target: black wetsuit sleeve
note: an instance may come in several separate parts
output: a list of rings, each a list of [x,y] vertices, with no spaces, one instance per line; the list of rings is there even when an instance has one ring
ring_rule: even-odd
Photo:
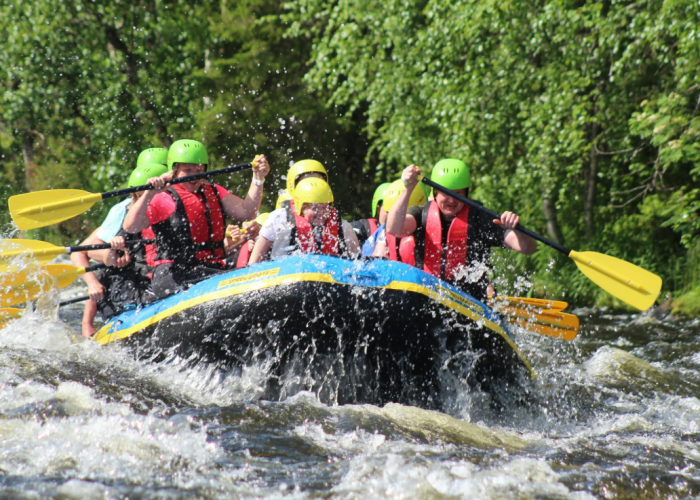
[[[423,206],[412,206],[407,211],[407,215],[411,215],[415,219],[416,223],[416,228],[417,230],[421,228],[423,224],[422,216]]]

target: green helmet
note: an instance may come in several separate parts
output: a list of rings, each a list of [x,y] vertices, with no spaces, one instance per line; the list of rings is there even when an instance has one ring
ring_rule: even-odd
[[[205,171],[208,164],[208,156],[205,146],[200,142],[186,139],[184,140],[179,140],[173,143],[168,151],[167,162],[168,169],[173,169],[175,163],[182,163],[205,164]]]
[[[131,174],[128,181],[128,187],[132,187],[145,185],[148,179],[159,176],[169,171],[169,170],[165,165],[158,163],[151,163],[138,166]]]
[[[433,168],[430,180],[450,190],[455,190],[466,189],[470,187],[470,173],[468,167],[463,161],[455,159],[442,159]]]
[[[158,164],[167,165],[168,150],[164,148],[150,148],[141,152],[138,157],[136,166],[139,167],[143,165],[152,164]]]
[[[372,217],[376,218],[378,207],[379,202],[383,202],[384,196],[387,189],[391,184],[387,182],[378,186],[375,191],[373,196],[372,203]]]

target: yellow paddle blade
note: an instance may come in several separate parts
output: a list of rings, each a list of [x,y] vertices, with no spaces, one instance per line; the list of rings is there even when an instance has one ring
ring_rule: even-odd
[[[25,255],[32,256],[40,262],[45,263],[53,260],[56,256],[66,254],[65,247],[59,247],[46,242],[35,240],[13,239],[7,239],[5,240],[0,240],[0,245],[4,248],[12,248],[7,250],[0,250],[0,264],[10,260],[18,256]]]
[[[577,316],[552,310],[542,310],[536,311],[529,307],[503,307],[499,309],[499,313],[503,314],[506,321],[521,327],[529,331],[546,335],[570,341],[574,339],[578,333],[579,327],[579,320]]]
[[[16,225],[22,230],[28,230],[43,227],[61,222],[76,216],[88,210],[97,202],[102,200],[102,195],[90,193],[82,190],[66,189],[48,190],[12,196],[9,200],[9,207],[11,215]]]
[[[536,307],[545,310],[561,311],[568,307],[568,302],[557,301],[546,299],[526,298],[514,297],[496,296],[495,301],[500,304],[506,304],[516,306],[520,306],[524,305]]]
[[[660,277],[635,265],[617,258],[594,252],[577,252],[572,250],[568,257],[573,259],[580,271],[595,283],[613,296],[642,311],[650,308],[655,302],[661,290],[662,282]]]
[[[61,289],[74,282],[76,278],[85,272],[85,268],[79,268],[68,265],[54,265],[42,266],[43,273],[33,272],[31,276],[27,270],[0,274],[0,307],[9,306],[32,300],[48,290],[56,283]]]
[[[14,308],[2,308],[0,311],[0,328],[4,327],[6,323],[12,320],[20,318],[24,312],[24,309]]]
[[[574,340],[578,333],[578,330],[571,330],[550,325],[542,324],[535,321],[530,321],[514,318],[512,319],[506,318],[509,324],[520,327],[529,332],[548,336],[559,339],[570,341]]]

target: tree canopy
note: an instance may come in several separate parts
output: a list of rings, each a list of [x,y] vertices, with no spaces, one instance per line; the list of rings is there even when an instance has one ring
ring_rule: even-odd
[[[368,216],[375,184],[396,178],[405,165],[415,163],[427,172],[442,157],[462,158],[472,170],[473,196],[495,210],[516,210],[527,226],[571,248],[609,253],[661,274],[670,293],[688,289],[697,273],[700,196],[700,117],[700,40],[700,4],[679,0],[605,1],[561,0],[505,1],[471,0],[368,0],[210,1],[149,0],[90,2],[86,0],[21,0],[0,6],[0,36],[6,41],[0,55],[0,177],[3,202],[12,193],[49,188],[76,187],[99,192],[114,189],[126,180],[140,150],[188,137],[205,142],[217,167],[267,153],[275,169],[264,204],[271,208],[289,163],[310,156],[326,163],[341,208],[353,217]],[[535,293],[560,294],[579,300],[609,300],[564,260],[543,247],[533,258],[505,256],[499,274],[530,273]],[[108,205],[38,234],[42,238],[75,242],[100,223]],[[243,182],[239,176],[224,180],[233,188]]]

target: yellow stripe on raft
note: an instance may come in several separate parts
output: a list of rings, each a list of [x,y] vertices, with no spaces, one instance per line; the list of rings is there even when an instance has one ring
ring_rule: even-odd
[[[233,287],[228,287],[211,292],[180,303],[145,320],[129,328],[108,333],[114,322],[107,323],[96,333],[93,339],[102,345],[126,338],[168,317],[198,305],[215,300],[271,287],[302,282],[315,282],[335,284],[344,284],[335,280],[329,273],[300,273],[257,281]],[[376,287],[381,288],[419,293],[444,305],[475,321],[483,324],[491,330],[501,335],[521,359],[534,378],[535,374],[530,365],[520,351],[501,326],[495,323],[442,293],[437,292],[428,287],[413,283],[393,281],[385,287]],[[482,309],[476,303],[472,307]],[[469,299],[463,298],[463,302],[467,303]]]
[[[237,295],[253,291],[281,285],[309,281],[331,283],[338,283],[329,274],[315,273],[303,273],[290,275],[249,283],[234,287],[217,290],[180,303],[145,320],[130,328],[118,331],[111,334],[107,333],[114,321],[105,325],[93,337],[99,344],[104,344],[125,338],[166,318],[195,306],[218,299]]]
[[[384,288],[389,289],[408,291],[419,293],[432,299],[447,307],[458,312],[474,321],[483,323],[486,327],[502,336],[505,340],[517,354],[530,372],[532,377],[535,378],[536,374],[522,353],[501,326],[487,319],[473,310],[450,298],[427,287],[413,283],[393,281]],[[474,308],[483,309],[476,304],[471,304]],[[469,299],[461,299],[466,303]],[[441,287],[440,290],[447,290]]]

